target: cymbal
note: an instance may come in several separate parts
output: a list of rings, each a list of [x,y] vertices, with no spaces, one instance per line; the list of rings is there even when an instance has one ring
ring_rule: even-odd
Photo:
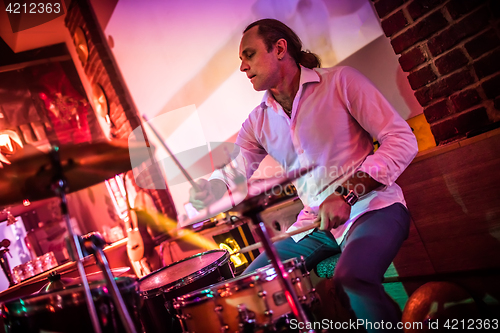
[[[55,288],[57,289],[62,286],[67,287],[78,285],[82,283],[80,277],[73,278],[71,277],[66,277],[60,276],[59,281],[62,283],[57,286],[52,288],[48,287],[52,285],[50,281],[44,284],[42,288],[37,292],[39,293],[43,292],[48,291]],[[101,271],[91,273],[87,273],[86,276],[89,283],[94,282],[101,281],[105,280],[104,275]],[[120,267],[116,268],[112,268],[110,269],[113,276],[116,277],[122,276],[130,270],[130,267]]]
[[[131,157],[134,162],[149,160],[149,152],[144,144],[136,143],[130,143],[126,140],[113,140],[87,144],[68,145],[58,147],[59,158],[63,173],[68,185],[68,192],[74,192],[94,185],[131,169]],[[0,171],[0,206],[19,203],[26,199],[33,201],[54,197],[57,195],[51,188],[57,172],[53,166],[52,157],[49,151],[43,151],[31,145],[25,145],[23,149],[18,150],[15,154],[9,156],[10,165],[4,164]]]

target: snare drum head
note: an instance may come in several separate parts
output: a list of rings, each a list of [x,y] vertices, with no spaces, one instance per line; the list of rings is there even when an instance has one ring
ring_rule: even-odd
[[[139,280],[139,287],[141,294],[146,295],[155,293],[160,290],[166,291],[176,289],[204,276],[212,271],[225,262],[229,261],[229,255],[227,251],[223,250],[212,250],[192,256],[162,268],[144,277]]]

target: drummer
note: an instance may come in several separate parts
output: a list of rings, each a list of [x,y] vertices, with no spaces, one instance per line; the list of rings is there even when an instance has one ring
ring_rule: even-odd
[[[333,277],[334,282],[358,318],[372,322],[391,321],[395,327],[400,318],[399,311],[382,287],[383,276],[409,232],[410,218],[401,189],[395,182],[417,153],[416,139],[407,124],[368,79],[352,68],[346,67],[320,68],[320,60],[315,54],[302,50],[302,44],[299,38],[289,27],[274,19],[263,19],[250,24],[243,33],[239,51],[241,62],[240,70],[245,73],[256,91],[266,91],[263,100],[251,113],[243,124],[236,141],[239,151],[235,161],[236,169],[226,168],[225,173],[230,175],[229,180],[219,171],[214,172],[208,181],[200,179],[201,192],[190,191],[190,202],[198,209],[205,207],[224,194],[240,171],[248,180],[268,153],[289,172],[313,165],[318,166],[311,173],[297,180],[295,184],[304,206],[291,230],[321,221],[320,228],[274,243],[281,260],[303,256],[309,271],[321,261],[341,252]],[[268,264],[268,260],[264,252],[246,269],[249,271]],[[377,151],[373,152],[373,137],[381,144]]]

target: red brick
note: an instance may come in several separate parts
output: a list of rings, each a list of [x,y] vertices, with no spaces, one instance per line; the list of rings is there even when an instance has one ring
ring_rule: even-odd
[[[428,59],[422,51],[421,48],[417,46],[402,54],[400,58],[398,60],[400,64],[402,69],[407,72],[409,71],[418,65],[423,63]]]
[[[457,121],[456,117],[437,123],[431,124],[431,131],[434,137],[437,144],[438,144],[451,138],[455,137],[459,134],[457,127]]]
[[[402,0],[381,0],[374,4],[374,5],[378,15],[381,18],[385,17],[388,14],[394,10],[398,7],[402,5],[404,1]]]
[[[454,106],[457,112],[465,110],[477,104],[482,101],[480,96],[476,89],[469,89],[457,93],[452,95],[450,99]]]
[[[468,13],[480,5],[486,4],[486,0],[451,0],[446,6],[447,9],[453,19],[456,19]]]
[[[439,11],[437,11],[408,29],[408,30],[395,38],[391,41],[394,51],[398,54],[418,42],[430,36],[448,25],[447,21]]]
[[[463,51],[459,47],[447,53],[440,57],[435,60],[435,65],[439,73],[443,75],[450,73],[466,65],[469,61]]]
[[[432,68],[429,64],[428,66],[422,68],[409,74],[408,77],[409,83],[413,90],[415,90],[437,79],[437,77]]]
[[[465,112],[459,114],[457,118],[457,127],[459,134],[466,134],[471,131],[479,129],[489,124],[490,122],[487,112],[486,107],[481,107],[479,108]]]
[[[450,75],[435,82],[430,85],[421,88],[415,92],[415,96],[421,105],[425,106],[429,104],[429,102],[437,98],[450,95],[454,92],[458,91],[475,81],[471,74],[469,70],[465,69],[464,70]]]
[[[414,0],[407,6],[407,10],[413,20],[415,20],[444,2],[446,0]]]
[[[433,123],[446,117],[450,115],[454,112],[453,108],[448,105],[448,100],[444,99],[425,108],[424,109],[424,114],[428,122],[429,123]]]
[[[485,77],[496,73],[500,71],[500,49],[498,49],[488,54],[479,59],[475,62],[473,64],[477,76],[481,79]]]
[[[500,39],[494,30],[491,29],[476,37],[470,41],[464,44],[464,46],[468,53],[472,58],[476,58],[500,45]]]
[[[127,117],[123,110],[118,110],[121,108],[117,108],[115,112],[112,112],[115,114],[110,115],[110,117],[113,122],[118,129],[120,129],[126,124],[124,123],[128,123]]]
[[[489,23],[490,14],[486,8],[482,8],[459,21],[434,37],[430,38],[427,44],[430,51],[433,56],[436,56],[449,49],[467,37],[471,36],[478,32],[487,26]]]
[[[393,35],[395,33],[403,29],[408,23],[404,15],[402,10],[399,10],[399,11],[395,13],[389,17],[381,21],[381,26],[386,36],[389,37]]]
[[[489,99],[492,99],[500,95],[500,75],[496,75],[482,83],[481,86]]]

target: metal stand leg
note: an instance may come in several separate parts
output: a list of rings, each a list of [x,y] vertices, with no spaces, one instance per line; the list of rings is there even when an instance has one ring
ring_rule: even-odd
[[[101,237],[96,234],[92,234],[91,236],[83,240],[84,248],[90,253],[95,255],[97,263],[104,275],[107,285],[120,316],[120,318],[127,333],[136,333],[136,330],[125,304],[114,279],[114,277],[110,269],[107,258],[104,253],[103,247],[106,243]]]
[[[61,201],[60,205],[62,214],[64,218],[69,235],[70,241],[70,247],[68,250],[72,258],[76,263],[82,283],[84,289],[85,297],[90,317],[93,327],[95,333],[102,333],[100,324],[95,307],[88,282],[83,263],[84,257],[79,236],[74,233],[69,217],[66,194],[67,186],[57,146],[50,151],[53,172],[54,171],[53,177],[54,181],[51,189],[59,196]],[[96,261],[102,270],[106,279],[108,287],[111,292],[114,302],[118,310],[127,333],[136,333],[135,327],[131,324],[132,322],[124,304],[104,254],[102,248],[98,249],[92,244],[91,248],[96,257]],[[102,244],[105,244],[101,238]]]
[[[51,189],[58,195],[61,201],[60,203],[61,213],[64,218],[70,239],[70,247],[68,250],[71,257],[75,262],[83,285],[85,296],[90,318],[92,322],[93,328],[95,333],[100,333],[102,332],[90,289],[86,275],[83,263],[84,258],[81,246],[78,237],[73,230],[68,212],[67,199],[66,197],[67,183],[64,176],[62,165],[60,159],[58,147],[53,147],[50,153],[53,171],[54,171],[53,177],[54,181]]]
[[[274,268],[281,286],[285,293],[286,298],[294,314],[299,322],[304,323],[304,327],[312,327],[312,325],[308,325],[309,321],[306,314],[303,309],[294,290],[290,280],[287,278],[289,274],[285,272],[283,265],[277,254],[276,250],[271,241],[268,235],[264,224],[261,220],[259,212],[250,212],[246,214],[251,218],[254,225],[256,226],[255,231],[261,242]],[[305,332],[314,332],[314,330],[308,330]]]

